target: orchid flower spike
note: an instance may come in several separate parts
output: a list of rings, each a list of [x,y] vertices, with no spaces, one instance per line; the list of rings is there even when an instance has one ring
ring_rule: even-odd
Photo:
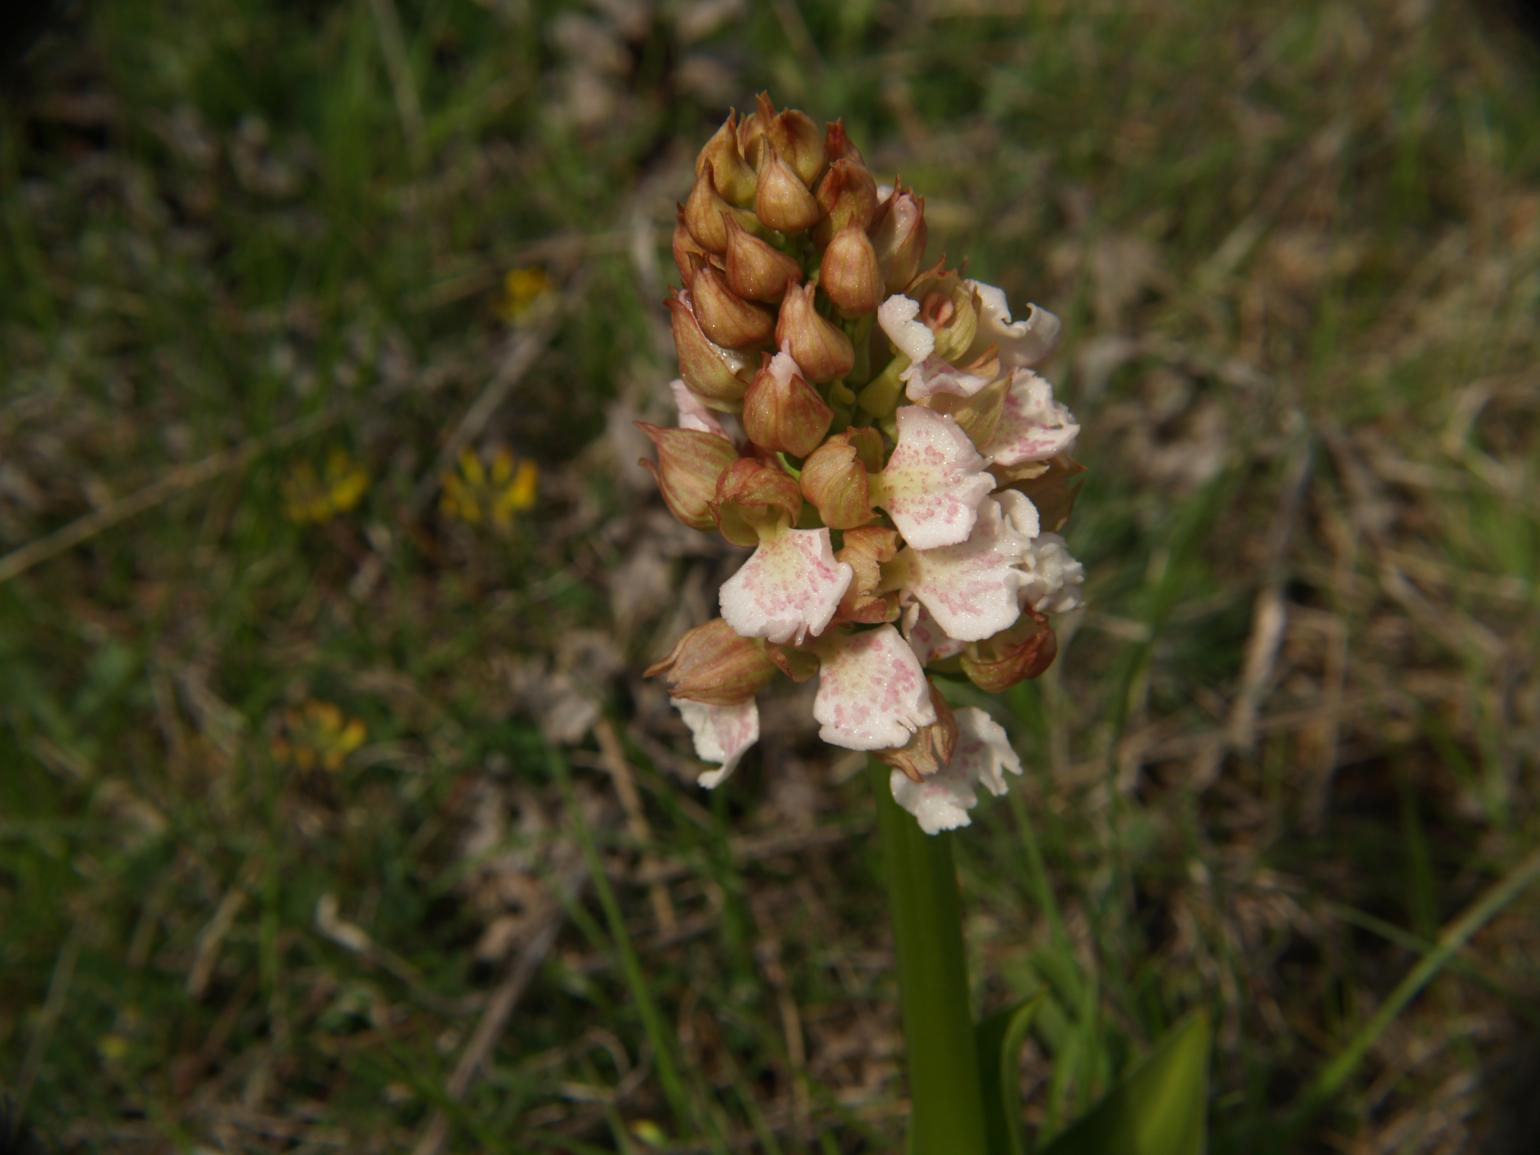
[[[838,121],[824,126],[761,95],[749,116],[732,113],[702,149],[672,240],[683,284],[668,301],[680,368],[669,388],[674,426],[642,425],[658,456],[646,462],[677,519],[751,551],[719,590],[719,617],[688,632],[647,674],[662,677],[707,769],[698,778],[709,789],[726,780],[760,736],[757,697],[779,674],[818,681],[811,714],[825,743],[870,753],[891,768],[892,795],[928,834],[968,826],[981,795],[999,796],[1023,767],[1004,727],[981,708],[951,709],[936,680],[965,678],[990,695],[1045,670],[1058,651],[1051,619],[1081,606],[1084,574],[1062,534],[1083,470],[1069,455],[1081,428],[1040,371],[1059,339],[1059,320],[1035,304],[1014,315],[1004,290],[926,260],[925,200],[906,187],[879,185]]]

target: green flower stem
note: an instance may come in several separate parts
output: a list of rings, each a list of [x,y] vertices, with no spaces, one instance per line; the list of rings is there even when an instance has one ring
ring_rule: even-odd
[[[858,393],[858,402],[861,408],[880,421],[891,418],[901,399],[904,386],[898,375],[910,366],[911,362],[902,354],[898,354]]]
[[[868,769],[879,813],[879,831],[887,871],[899,975],[900,997],[911,1097],[909,1155],[971,1155],[988,1151],[983,1097],[975,1044],[951,834],[928,835],[891,799],[889,768],[873,758]]]
[[[870,335],[875,319],[875,314],[865,314],[854,320],[845,322],[843,327],[851,340],[855,354],[855,364],[848,378],[858,382],[867,382],[871,376],[870,359]]]

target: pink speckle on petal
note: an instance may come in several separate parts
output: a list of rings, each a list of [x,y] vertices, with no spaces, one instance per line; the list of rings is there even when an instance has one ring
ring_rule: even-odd
[[[821,725],[820,736],[828,743],[856,750],[871,750],[903,745],[919,727],[935,723],[936,715],[924,674],[912,650],[891,625],[883,625],[872,630],[846,635],[824,651],[813,715]]]
[[[971,532],[979,505],[996,484],[986,469],[987,463],[954,419],[917,406],[905,406],[897,411],[898,443],[882,473],[873,479],[873,502],[887,510],[908,544],[919,549],[931,549],[963,542]]]
[[[782,530],[764,537],[753,555],[721,589],[719,601],[723,619],[743,637],[762,637],[779,644],[801,644],[807,637],[821,634],[832,618],[855,573],[850,565],[835,560],[828,528],[813,530]]]
[[[998,797],[1006,792],[1005,770],[1019,776],[1022,772],[1020,760],[1012,748],[1003,728],[981,709],[966,707],[954,712],[959,731],[957,746],[949,763],[938,772],[916,784],[895,769],[890,778],[890,787],[896,802],[915,816],[922,829],[928,834],[971,825],[970,811],[977,805],[979,785]]]
[[[937,549],[911,551],[908,591],[921,602],[948,637],[962,641],[980,641],[1012,625],[1019,615],[1018,591],[1025,578],[1019,567],[1031,543],[1006,516],[999,499],[988,499],[980,505],[977,523],[969,539],[959,544]]]
[[[671,700],[692,732],[697,755],[704,760],[720,763],[719,769],[702,773],[698,779],[700,785],[712,789],[732,773],[744,752],[757,741],[759,734],[759,719],[757,705],[753,699],[733,706],[717,706],[676,698]]]
[[[1047,460],[1070,449],[1078,435],[1079,427],[1067,408],[1054,400],[1052,388],[1047,381],[1026,369],[1017,369],[1013,375],[999,422],[988,447],[995,463],[1007,466]]]

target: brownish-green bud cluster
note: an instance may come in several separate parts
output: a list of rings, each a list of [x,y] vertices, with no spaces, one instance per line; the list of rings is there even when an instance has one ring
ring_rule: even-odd
[[[926,242],[923,201],[900,188],[881,201],[877,182],[838,121],[820,127],[800,110],[777,110],[763,93],[754,112],[741,119],[732,112],[698,155],[692,191],[678,210],[672,250],[684,287],[669,301],[684,382],[713,410],[738,413],[765,353],[783,349],[796,361],[802,382],[820,385],[846,377],[861,364],[870,364],[870,349],[857,347],[858,339],[870,340],[874,315],[885,297],[908,282],[921,266]],[[866,320],[853,328],[840,322]]]

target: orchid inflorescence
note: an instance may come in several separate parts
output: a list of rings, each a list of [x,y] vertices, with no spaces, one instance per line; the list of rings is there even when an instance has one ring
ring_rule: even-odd
[[[676,518],[755,552],[720,591],[720,617],[688,631],[648,675],[662,674],[703,758],[719,765],[699,777],[707,788],[723,782],[760,734],[756,695],[780,671],[796,681],[819,678],[813,713],[826,743],[873,754],[891,767],[892,796],[930,833],[966,825],[980,786],[998,796],[1021,767],[1002,727],[980,708],[950,709],[928,674],[961,675],[989,694],[1044,672],[1057,651],[1049,616],[1078,606],[1083,572],[1057,534],[1070,512],[1081,467],[1067,455],[1080,428],[1035,368],[1052,352],[1060,324],[1036,305],[1014,321],[1002,291],[938,262],[926,268],[924,200],[901,184],[881,189],[837,120],[821,129],[800,110],[777,111],[763,94],[753,114],[728,117],[697,157],[695,183],[679,212],[672,250],[684,285],[668,302],[682,379],[672,382],[678,427],[641,426],[657,448],[657,462],[646,462]]]

